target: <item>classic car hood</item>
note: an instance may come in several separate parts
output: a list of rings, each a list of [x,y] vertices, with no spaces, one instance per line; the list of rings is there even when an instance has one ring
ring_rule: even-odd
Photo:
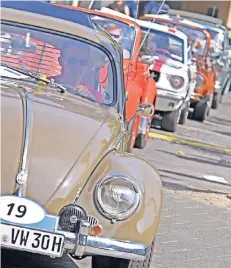
[[[186,67],[181,63],[165,57],[159,57],[150,67],[151,70],[158,72],[162,72],[172,74],[176,73],[176,69],[178,73],[179,72]]]
[[[116,113],[101,108],[99,104],[85,100],[77,96],[73,96],[69,93],[61,94],[53,90],[41,92],[41,88],[36,88],[40,94],[34,93],[36,89],[32,89],[33,94],[25,95],[25,88],[15,87],[11,81],[11,86],[2,84],[1,89],[1,96],[2,114],[1,118],[2,130],[2,138],[1,142],[2,150],[2,164],[1,173],[2,178],[1,191],[2,194],[12,194],[17,187],[16,178],[21,169],[22,155],[24,150],[25,132],[29,135],[29,139],[28,154],[25,158],[25,164],[28,174],[27,179],[23,187],[26,187],[26,196],[35,200],[42,205],[49,201],[54,193],[65,183],[78,184],[81,179],[81,174],[87,170],[91,171],[93,167],[89,170],[89,165],[95,165],[111,145],[116,136],[116,129],[114,125],[106,124],[111,119],[115,119]],[[78,166],[78,171],[75,178],[70,178],[69,174],[72,168]],[[25,111],[26,102],[29,108]],[[80,188],[85,182],[81,181]],[[78,165],[79,160],[83,161]],[[84,155],[85,159],[80,158]],[[111,131],[112,127],[115,132]]]

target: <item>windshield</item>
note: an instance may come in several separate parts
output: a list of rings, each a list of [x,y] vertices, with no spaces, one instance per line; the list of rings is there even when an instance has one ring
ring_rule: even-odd
[[[150,55],[162,56],[165,57],[184,63],[184,43],[182,39],[168,33],[155,30],[151,29],[141,49],[141,53],[144,53]],[[142,27],[143,35],[143,39],[149,29]]]
[[[52,79],[66,88],[69,93],[87,98],[105,104],[111,104],[114,100],[112,66],[108,56],[100,49],[90,44],[85,41],[75,40],[69,37],[65,37],[52,32],[46,32],[36,28],[31,29],[21,25],[12,25],[2,24],[1,39],[1,65],[11,67],[15,67],[19,70],[32,72],[48,79]]]
[[[122,46],[123,50],[123,56],[125,59],[129,59],[132,55],[134,47],[134,42],[136,34],[135,29],[134,27],[128,25],[128,24],[112,19],[99,16],[91,16],[92,21],[96,23],[104,29]]]
[[[211,47],[214,52],[222,52],[225,48],[225,43],[226,35],[224,31],[219,28],[216,27],[215,24],[207,22],[197,19],[190,19],[204,26],[206,30],[210,33],[212,38]]]
[[[175,23],[170,21],[156,20],[155,23],[156,23],[167,26],[173,28],[174,28],[184,33],[188,38],[190,42],[190,45],[194,54],[201,56],[206,55],[207,43],[207,37],[203,30],[200,30],[193,27],[188,26]]]

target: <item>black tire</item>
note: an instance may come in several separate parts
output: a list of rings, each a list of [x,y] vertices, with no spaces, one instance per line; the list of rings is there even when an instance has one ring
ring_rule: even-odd
[[[223,94],[221,94],[219,99],[219,103],[222,103],[223,101]]]
[[[213,97],[211,108],[213,109],[217,109],[219,105],[220,97],[221,94],[219,93],[215,93]]]
[[[201,102],[198,102],[195,107],[192,115],[192,119],[202,122],[204,121],[207,115],[209,107],[208,106],[207,102],[203,102],[205,101]]]
[[[93,256],[92,259],[92,268],[151,268],[151,266],[154,255],[155,240],[154,240],[147,250],[147,254],[145,259],[143,262],[137,261],[132,261],[121,259],[114,258],[110,257],[100,256]]]
[[[177,110],[170,112],[166,112],[164,113],[162,118],[161,125],[162,129],[169,132],[176,132],[178,123],[179,121],[179,110]]]
[[[141,149],[145,148],[147,144],[147,140],[145,140],[145,135],[141,133],[139,134],[138,135],[135,142],[135,147]]]
[[[186,124],[189,112],[188,109],[189,111],[189,105],[185,105],[187,106],[182,110],[180,115],[179,124],[183,125]]]

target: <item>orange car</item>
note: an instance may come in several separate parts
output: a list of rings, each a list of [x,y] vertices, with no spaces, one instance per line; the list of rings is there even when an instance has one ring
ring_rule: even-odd
[[[142,31],[138,24],[131,20],[130,19],[121,17],[119,13],[115,15],[109,14],[99,11],[76,7],[58,4],[54,4],[56,5],[84,12],[89,14],[92,21],[106,30],[114,39],[120,43],[123,50],[124,66],[124,79],[126,91],[128,94],[126,108],[126,119],[130,122],[131,138],[129,150],[130,152],[135,145],[138,148],[143,148],[146,146],[150,129],[152,118],[144,118],[139,116],[135,116],[138,105],[141,103],[153,104],[155,108],[157,93],[157,88],[155,82],[150,75],[149,70],[149,65],[144,63],[139,56],[139,51],[142,40]]]
[[[197,81],[195,90],[193,95],[191,101],[190,107],[193,108],[192,118],[199,121],[204,121],[209,112],[212,105],[215,89],[216,73],[215,69],[212,64],[211,60],[209,56],[209,49],[211,41],[211,35],[201,25],[192,22],[186,19],[175,17],[170,17],[167,15],[161,16],[157,16],[148,14],[141,17],[140,19],[150,21],[154,21],[159,24],[164,25],[175,28],[181,31],[187,35],[191,44],[193,55],[196,61],[197,67]]]

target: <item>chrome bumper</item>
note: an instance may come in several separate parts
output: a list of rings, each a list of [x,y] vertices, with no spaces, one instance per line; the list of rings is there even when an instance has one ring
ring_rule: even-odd
[[[65,237],[64,253],[69,254],[75,257],[80,257],[90,255],[90,256],[95,255],[99,255],[132,260],[143,261],[146,255],[146,245],[139,243],[132,242],[128,241],[123,241],[117,240],[101,237],[88,235],[89,230],[88,226],[83,223],[80,227],[78,233],[73,233],[61,231],[56,231],[59,233],[64,235]]]
[[[159,111],[164,111],[164,112],[177,110],[183,103],[184,102],[184,98],[180,95],[176,93],[167,91],[165,90],[158,89],[158,96],[156,102],[156,110]]]
[[[191,96],[191,101],[198,101],[204,98],[205,96],[201,94],[194,92],[193,92]]]
[[[218,93],[222,91],[222,87],[219,81],[216,81],[215,86],[215,93]]]

